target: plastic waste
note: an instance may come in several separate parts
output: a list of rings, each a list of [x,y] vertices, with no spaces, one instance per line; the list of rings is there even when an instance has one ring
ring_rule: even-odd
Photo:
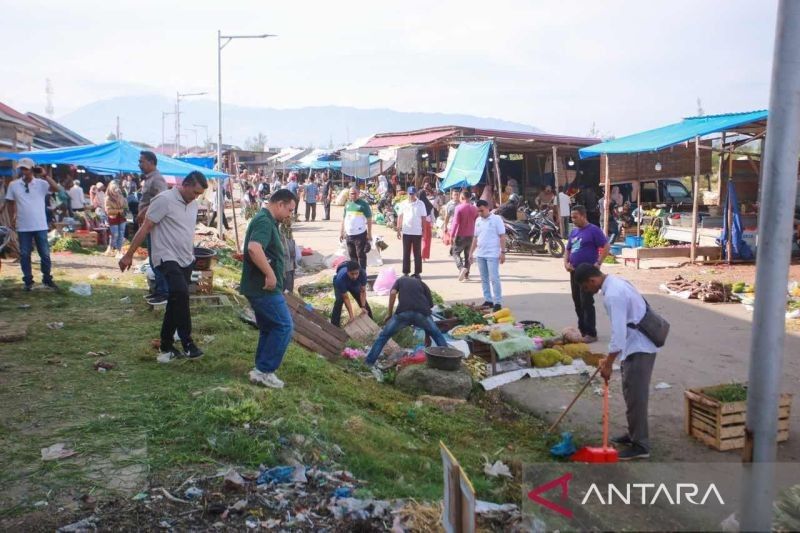
[[[397,280],[397,274],[393,267],[386,267],[379,272],[373,285],[373,289],[376,294],[384,296],[388,295]]]
[[[204,491],[197,487],[193,486],[186,489],[184,493],[184,497],[189,500],[193,500],[198,499],[202,496]]]
[[[257,485],[269,484],[271,483],[278,484],[291,482],[295,468],[291,466],[279,466],[262,471],[257,479]]]
[[[84,283],[77,283],[70,287],[70,291],[80,296],[91,296],[92,292],[91,285]]]
[[[577,449],[574,443],[572,434],[569,432],[565,432],[561,434],[562,439],[550,449],[550,453],[554,456],[559,457],[568,457],[574,454]]]
[[[352,487],[339,487],[334,490],[333,497],[336,498],[348,498],[352,496]]]

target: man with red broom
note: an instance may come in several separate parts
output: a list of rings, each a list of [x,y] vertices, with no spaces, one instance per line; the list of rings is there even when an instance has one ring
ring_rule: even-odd
[[[611,442],[625,447],[618,454],[618,460],[649,459],[650,447],[648,428],[648,406],[650,383],[657,350],[656,346],[644,333],[632,326],[641,322],[647,310],[647,304],[639,292],[627,281],[619,277],[603,274],[596,266],[584,263],[575,268],[575,278],[583,291],[592,294],[603,291],[603,304],[611,322],[611,336],[607,357],[600,361],[600,374],[607,381],[611,378],[613,364],[618,358],[621,365],[622,389],[625,402],[628,429],[627,434],[612,438]]]

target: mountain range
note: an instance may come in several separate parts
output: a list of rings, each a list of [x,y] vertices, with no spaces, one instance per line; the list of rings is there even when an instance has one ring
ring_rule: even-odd
[[[404,112],[387,109],[363,109],[339,106],[325,106],[285,109],[223,105],[223,142],[244,147],[248,140],[261,133],[266,135],[266,145],[277,147],[338,147],[361,137],[383,132],[403,131],[435,126],[450,125],[529,132],[541,132],[538,128],[530,125],[494,118],[487,118],[464,114]],[[63,124],[95,142],[104,142],[116,129],[116,121],[119,116],[121,138],[156,145],[162,142],[162,111],[175,112],[175,101],[155,94],[112,98],[93,102],[59,118]],[[181,101],[181,146],[202,145],[207,131],[212,141],[217,139],[217,106],[215,101],[199,99],[186,99]],[[164,118],[165,141],[172,144],[175,139],[174,113]]]

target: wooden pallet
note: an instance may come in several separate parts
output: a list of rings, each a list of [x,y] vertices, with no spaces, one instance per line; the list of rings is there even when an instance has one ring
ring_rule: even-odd
[[[291,293],[285,293],[286,300],[291,312],[294,323],[293,340],[306,349],[320,354],[330,360],[339,358],[350,337],[346,331],[333,325],[321,314],[313,310],[307,309],[304,300]]]
[[[712,448],[722,451],[745,448],[746,401],[722,403],[704,393],[715,387],[707,387],[698,389],[690,389],[685,391],[685,432]],[[782,442],[788,440],[789,434],[790,410],[792,399],[792,394],[780,394],[779,401],[779,413],[777,441]]]
[[[373,343],[381,331],[381,327],[376,324],[366,313],[362,313],[351,320],[345,325],[344,330],[350,337],[359,341],[365,344],[369,344]],[[402,348],[390,338],[383,351],[385,354],[392,355],[402,351]]]

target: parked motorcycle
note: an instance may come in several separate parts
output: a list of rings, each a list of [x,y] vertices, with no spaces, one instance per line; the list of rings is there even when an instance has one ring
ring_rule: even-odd
[[[3,255],[2,253],[4,249],[9,243],[11,238],[12,232],[11,228],[4,226],[0,226],[0,269],[2,263],[1,259]]]
[[[545,211],[533,211],[526,208],[527,221],[511,221],[504,219],[506,234],[506,252],[548,253],[552,256],[559,258],[564,256],[565,247],[558,228],[554,222],[547,216]]]

